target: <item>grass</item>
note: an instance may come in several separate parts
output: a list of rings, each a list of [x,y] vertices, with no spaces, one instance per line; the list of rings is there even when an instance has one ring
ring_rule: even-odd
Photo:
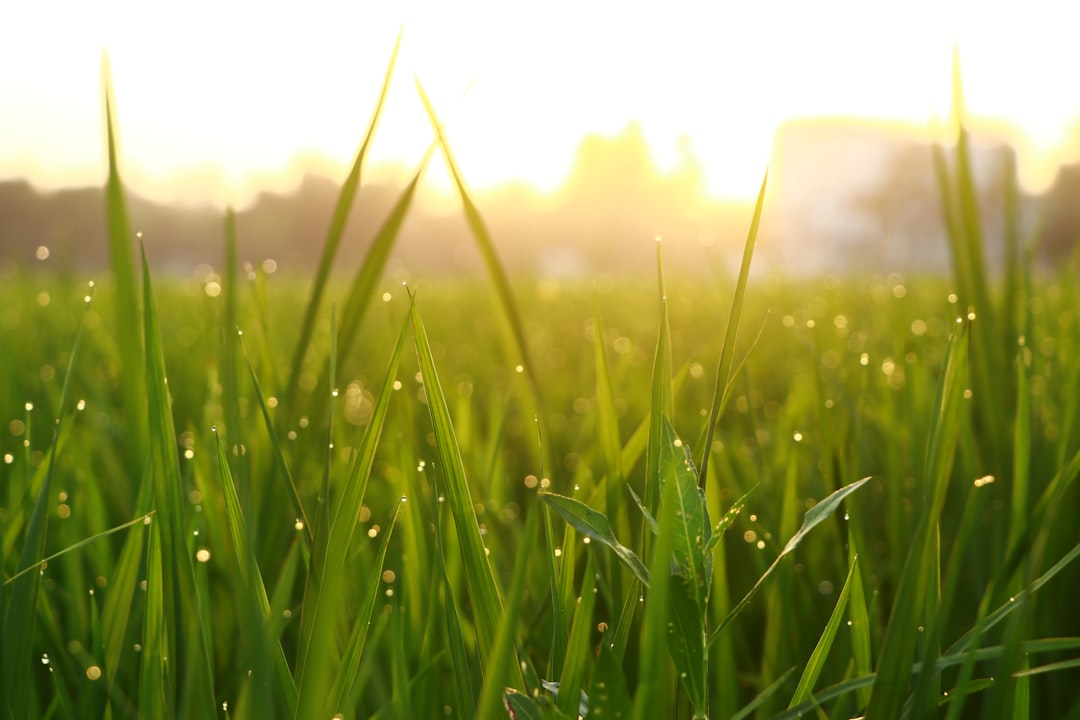
[[[445,153],[489,278],[415,282],[411,288],[390,287],[381,275],[430,153],[379,230],[361,267],[330,270],[378,117],[378,106],[330,224],[319,274],[311,281],[239,268],[254,250],[230,211],[222,222],[227,264],[214,294],[200,282],[155,275],[153,244],[139,245],[128,224],[116,146],[115,109],[108,93],[109,217],[113,271],[87,296],[84,284],[27,268],[0,286],[0,415],[0,538],[2,549],[0,704],[4,717],[577,717],[1035,717],[1080,717],[1075,691],[1080,635],[1070,590],[1080,579],[1080,535],[1071,519],[1080,471],[1080,363],[1076,265],[1035,275],[1020,237],[1009,242],[1010,272],[1001,283],[987,276],[965,142],[935,151],[956,268],[955,277],[760,279],[750,273],[761,194],[734,286],[664,274],[660,244],[655,286],[627,277],[606,286],[509,277],[430,103],[424,100],[439,150]]]

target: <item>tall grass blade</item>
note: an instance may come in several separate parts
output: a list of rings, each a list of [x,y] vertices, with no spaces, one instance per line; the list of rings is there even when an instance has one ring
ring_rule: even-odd
[[[440,504],[437,497],[433,497],[433,512],[437,561],[443,584],[444,595],[441,603],[445,611],[447,633],[454,679],[455,694],[460,712],[459,717],[465,718],[476,717],[474,696],[481,688],[474,688],[470,675],[470,663],[465,647],[459,614],[454,596],[452,583],[447,570],[444,547]],[[523,697],[532,700],[528,696],[518,693]],[[517,693],[515,689],[507,693]]]
[[[512,291],[509,279],[496,251],[494,243],[481,214],[471,197],[450,148],[442,124],[418,79],[416,86],[437,139],[461,202],[468,226],[473,235],[493,285],[500,306],[509,327],[510,337],[510,357],[512,362],[515,357],[524,367],[536,416],[544,422],[540,384],[528,347],[523,321]]]
[[[379,281],[413,201],[420,180],[430,160],[434,146],[428,149],[410,181],[400,194],[392,209],[378,230],[350,285],[340,322],[336,357],[340,367],[352,350],[363,319],[375,295]],[[330,385],[325,367],[316,386],[315,401],[312,411],[312,416],[320,416],[325,409],[324,404],[329,396]]]
[[[559,691],[556,701],[556,708],[572,716],[578,709],[581,697],[580,693],[588,659],[591,655],[589,641],[593,623],[593,615],[596,598],[595,590],[596,578],[594,554],[590,551],[582,579],[582,584],[567,646],[566,656],[559,682]]]
[[[120,386],[125,419],[124,430],[130,472],[141,470],[148,447],[146,418],[145,369],[143,361],[143,339],[132,232],[119,167],[117,134],[115,126],[110,71],[107,56],[102,57],[102,74],[107,142],[108,172],[105,190],[108,237],[111,267],[117,298],[115,303],[116,321],[116,335],[122,369]]]
[[[241,503],[220,437],[216,437],[217,457],[225,503],[226,515],[240,577],[243,596],[238,599],[240,606],[237,613],[241,627],[245,628],[244,637],[251,645],[251,679],[258,689],[253,693],[253,713],[259,717],[270,717],[272,713],[270,702],[274,688],[279,693],[288,717],[295,713],[297,702],[296,687],[282,647],[269,633],[271,618],[271,608],[254,550],[248,540],[248,526],[245,520]]]
[[[296,347],[294,351],[287,388],[286,418],[294,412],[298,401],[299,381],[303,368],[303,362],[308,350],[333,262],[342,239],[355,198],[360,186],[363,166],[380,118],[389,89],[401,41],[401,33],[399,32],[386,70],[378,99],[366,132],[349,173],[341,187],[327,232],[326,238],[313,283],[310,298],[306,306]]]
[[[708,465],[715,428],[726,400],[738,331],[750,268],[762,212],[768,177],[766,172],[759,191],[751,224],[744,247],[742,261],[730,312],[720,359],[715,380],[712,402],[697,482],[704,489],[707,478]]]
[[[934,409],[925,466],[926,500],[912,540],[878,661],[878,668],[868,712],[874,717],[894,717],[898,715],[909,684],[908,668],[912,659],[918,637],[917,628],[928,621],[925,616],[932,583],[937,587],[940,579],[927,577],[926,569],[936,556],[939,521],[951,472],[954,451],[960,428],[960,415],[967,372],[968,344],[966,323],[961,323],[951,339]]]
[[[436,370],[429,341],[418,309],[414,301],[411,310],[414,337],[431,423],[434,430],[440,467],[445,475],[448,500],[458,534],[467,585],[474,609],[474,622],[482,658],[489,657],[494,645],[499,619],[502,614],[502,602],[480,533],[472,496],[466,476],[463,462],[454,432],[449,410]],[[524,688],[520,669],[515,661],[511,684],[518,689]]]
[[[180,472],[178,453],[157,314],[145,251],[142,255],[144,327],[151,467],[155,490],[154,496],[161,543],[162,579],[171,589],[165,596],[165,634],[170,640],[168,683],[177,693],[177,711],[180,715],[213,713],[217,704],[213,690],[212,663],[207,632],[198,609],[202,607],[196,582],[193,553],[189,551],[184,524],[185,510],[183,483]]]
[[[480,694],[477,717],[497,717],[504,690],[505,667],[514,660],[514,651],[520,626],[520,618],[531,556],[534,545],[531,539],[537,535],[541,506],[537,505],[529,513],[514,561],[514,572],[506,601],[505,611],[500,621],[495,645]]]
[[[400,507],[407,500],[403,497],[395,504],[385,528],[377,553],[369,572],[362,585],[361,601],[352,629],[348,644],[342,657],[341,664],[331,695],[330,713],[341,712],[346,708],[354,706],[359,688],[357,682],[361,660],[373,611],[380,589],[380,577],[383,571],[386,554]],[[312,698],[312,700],[325,702],[325,698]],[[310,717],[305,712],[297,717]]]
[[[634,698],[634,720],[649,720],[666,715],[670,710],[670,699],[662,696],[667,666],[665,654],[655,651],[665,643],[671,605],[669,591],[672,577],[671,568],[671,559],[675,546],[677,530],[676,510],[678,489],[675,483],[666,483],[662,489],[663,496],[661,506],[665,511],[659,516],[659,533],[653,546],[649,569],[653,580],[648,586],[640,645],[644,652],[639,653],[638,683]]]

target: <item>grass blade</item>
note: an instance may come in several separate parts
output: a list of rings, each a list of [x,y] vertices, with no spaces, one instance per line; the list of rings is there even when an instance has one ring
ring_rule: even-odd
[[[953,455],[960,426],[960,412],[967,367],[968,344],[965,324],[961,324],[951,340],[935,406],[926,459],[925,476],[927,502],[920,517],[910,548],[879,657],[878,668],[868,712],[871,716],[894,717],[898,715],[909,681],[907,669],[912,659],[917,639],[916,627],[923,624],[931,582],[938,583],[939,579],[927,577],[926,569],[931,563],[931,554],[936,551],[938,524],[951,471]]]
[[[180,474],[175,431],[167,382],[157,314],[145,251],[142,255],[144,327],[151,469],[154,480],[154,496],[158,520],[163,582],[167,582],[172,590],[165,595],[165,634],[172,646],[164,657],[173,657],[168,666],[168,686],[176,690],[177,711],[180,715],[213,713],[217,705],[213,690],[212,663],[207,635],[199,610],[202,606],[197,588],[193,554],[189,551],[183,520],[185,516],[183,482]]]
[[[729,613],[709,637],[710,647],[717,639],[723,630],[746,606],[763,583],[775,570],[782,559],[796,548],[806,535],[835,512],[844,498],[857,490],[871,479],[867,477],[836,490],[822,501],[806,512],[801,528],[787,542],[781,552],[765,572],[759,578],[751,589]]]
[[[366,132],[349,173],[341,187],[330,222],[313,284],[310,298],[306,307],[297,344],[293,356],[287,390],[286,417],[295,411],[298,398],[300,376],[319,312],[322,297],[325,292],[331,268],[346,227],[353,203],[360,186],[362,171],[369,147],[373,139],[388,93],[401,41],[401,33],[399,32],[387,69],[384,74],[382,88]]]
[[[341,660],[341,667],[331,693],[330,713],[340,712],[345,708],[354,706],[360,664],[373,611],[380,588],[380,579],[390,538],[401,506],[407,500],[403,496],[399,503],[395,504],[383,534],[378,551],[363,585],[360,605],[353,626],[349,641]]]
[[[854,579],[857,575],[857,556],[851,563],[847,577],[831,616],[816,646],[809,659],[789,704],[789,709],[809,698],[824,667],[825,662],[831,649],[845,612]]]
[[[505,612],[500,620],[496,641],[479,699],[479,711],[474,717],[496,717],[504,691],[505,667],[514,660],[514,652],[519,626],[519,621],[533,545],[530,541],[522,540],[515,555],[513,576],[507,598]],[[540,515],[541,506],[535,506],[530,513],[522,535],[523,539],[533,538],[537,535],[538,525],[537,519]]]
[[[759,191],[751,224],[744,247],[743,258],[728,320],[728,324],[717,370],[711,407],[698,478],[698,485],[704,489],[706,483],[708,464],[715,428],[719,420],[720,413],[726,401],[727,391],[730,378],[734,352],[750,268],[762,212],[768,177],[767,171]]]
[[[123,186],[119,171],[117,134],[115,126],[110,70],[107,56],[103,56],[102,73],[107,144],[108,173],[106,183],[106,212],[111,269],[117,295],[116,310],[116,335],[122,369],[121,391],[126,421],[124,427],[128,452],[128,464],[132,472],[142,469],[148,447],[146,417],[145,369],[143,359],[143,337],[133,243],[134,235],[131,228]]]
[[[489,657],[494,645],[499,619],[502,614],[502,604],[497,586],[480,533],[472,497],[445,397],[435,368],[430,345],[419,311],[414,300],[411,310],[414,338],[432,426],[434,430],[439,462],[446,479],[448,500],[458,533],[467,584],[474,609],[474,621],[482,658]],[[512,685],[520,690],[524,687],[519,668],[515,662],[516,672],[512,673]]]

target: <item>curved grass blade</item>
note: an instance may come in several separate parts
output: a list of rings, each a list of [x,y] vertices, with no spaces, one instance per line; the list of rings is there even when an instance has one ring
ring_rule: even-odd
[[[729,508],[713,528],[711,536],[707,542],[705,548],[706,552],[711,551],[722,538],[727,529],[732,525],[744,508],[749,498],[761,484],[756,482],[752,487],[736,500]]]
[[[830,618],[809,659],[801,677],[788,707],[790,708],[809,699],[820,675],[824,668],[825,662],[831,649],[845,612],[852,585],[857,572],[857,556],[851,562],[846,580]]]
[[[711,647],[723,630],[746,606],[763,583],[775,570],[783,558],[797,547],[807,534],[836,511],[843,499],[861,487],[870,480],[869,476],[835,491],[822,501],[806,512],[802,526],[788,541],[778,556],[765,572],[759,578],[751,589],[729,613],[711,634],[708,643]]]
[[[706,481],[708,464],[715,428],[718,423],[721,410],[726,401],[731,370],[748,277],[762,212],[768,176],[766,171],[759,192],[751,224],[744,247],[742,262],[729,316],[725,337],[717,370],[711,407],[698,478],[698,485],[704,489]]]
[[[343,236],[350,212],[360,185],[362,170],[369,146],[374,136],[388,93],[401,41],[401,32],[398,33],[376,105],[366,133],[348,175],[343,183],[336,202],[312,287],[311,295],[306,307],[292,361],[287,389],[286,411],[290,415],[296,408],[299,389],[299,379],[303,369],[303,362],[309,346],[333,261]]]
[[[648,586],[650,581],[650,572],[631,549],[618,542],[612,531],[607,517],[598,511],[573,498],[545,492],[542,496],[545,502],[555,510],[564,520],[581,533],[610,548],[643,585]]]

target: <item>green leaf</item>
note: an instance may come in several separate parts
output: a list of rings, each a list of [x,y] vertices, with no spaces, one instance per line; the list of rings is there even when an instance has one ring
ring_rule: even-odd
[[[673,492],[663,491],[664,502],[670,498],[675,504],[671,507],[661,506],[661,517],[673,515],[675,529],[673,555],[675,574],[668,588],[672,605],[668,627],[668,644],[674,664],[698,715],[707,714],[707,683],[708,671],[705,620],[712,573],[711,555],[705,552],[712,534],[703,489],[699,487],[690,451],[676,435],[666,415],[663,419],[661,454],[662,487],[673,485]]]
[[[732,525],[744,508],[749,498],[759,486],[761,483],[755,483],[752,487],[735,501],[712,529],[712,534],[707,543],[705,548],[706,552],[711,551],[722,538],[727,529]]]
[[[555,510],[571,526],[588,537],[610,548],[643,585],[648,586],[650,574],[642,562],[633,551],[616,540],[606,516],[575,499],[551,493],[544,492],[542,496],[545,502]]]
[[[845,498],[869,481],[869,476],[837,490],[806,512],[802,526],[788,541],[779,555],[769,567],[759,578],[751,589],[729,613],[711,634],[708,643],[711,647],[723,630],[746,606],[763,583],[779,565],[780,561],[788,554],[818,525],[834,513]]]

